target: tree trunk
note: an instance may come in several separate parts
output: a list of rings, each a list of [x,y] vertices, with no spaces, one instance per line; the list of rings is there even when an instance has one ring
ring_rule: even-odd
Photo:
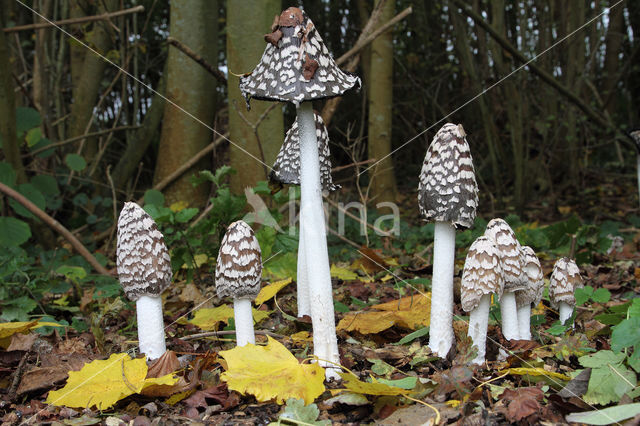
[[[0,145],[6,161],[10,164],[16,172],[18,184],[28,181],[20,155],[20,147],[16,135],[16,111],[13,80],[10,72],[0,72]],[[7,41],[4,32],[0,30],[0,69],[5,70],[10,70],[11,68],[9,61],[9,50]],[[4,16],[0,8],[0,28],[4,28]]]
[[[208,72],[178,49],[171,47],[169,51],[167,70],[167,97],[176,104],[209,126],[213,124],[216,80]],[[154,178],[155,183],[160,182],[198,152],[211,142],[212,134],[209,129],[180,110],[174,105],[167,103],[164,109],[163,124]],[[179,0],[171,3],[170,18],[170,28],[171,36],[182,42],[200,54],[207,62],[217,64],[218,6],[217,1],[201,0],[193,1]],[[209,189],[204,186],[194,187],[191,183],[191,173],[186,173],[167,188],[165,194],[169,203],[183,200],[197,206],[205,204]],[[204,162],[194,167],[193,171],[209,166]]]
[[[240,172],[231,177],[231,187],[234,192],[242,192],[246,186],[254,186],[257,181],[266,179],[265,166],[241,150],[243,149],[270,166],[273,164],[284,138],[282,109],[279,105],[272,109],[258,127],[258,137],[243,118],[255,125],[260,117],[272,103],[252,100],[251,111],[246,110],[245,101],[240,92],[238,76],[232,75],[250,72],[257,65],[266,46],[263,35],[269,32],[275,15],[280,15],[281,0],[252,0],[242,1],[236,0],[227,2],[227,54],[229,71],[228,86],[229,134],[233,143],[230,147],[230,159],[231,167]],[[259,145],[262,144],[262,153]]]
[[[393,90],[393,32],[390,30],[376,38],[371,45],[371,61],[370,70],[375,72],[369,72],[369,109],[368,132],[368,157],[380,161],[369,172],[371,176],[372,186],[372,198],[377,202],[396,202],[397,192],[393,164],[390,154],[392,150],[392,112]],[[395,1],[387,0],[383,7],[381,21],[386,22],[395,16]]]
[[[606,51],[604,60],[603,79],[601,86],[601,95],[604,101],[604,106],[612,117],[615,110],[616,101],[617,97],[615,88],[619,80],[619,74],[620,66],[619,55],[624,36],[624,18],[623,16],[624,6],[619,6],[614,8],[610,9],[609,18],[609,24],[606,35]]]

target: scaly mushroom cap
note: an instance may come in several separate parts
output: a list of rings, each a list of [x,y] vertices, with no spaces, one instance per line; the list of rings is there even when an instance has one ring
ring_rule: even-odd
[[[518,308],[532,304],[535,306],[539,304],[542,296],[544,286],[543,271],[539,260],[532,248],[528,246],[521,246],[521,252],[523,256],[523,276],[527,283],[526,287],[523,290],[515,291],[516,304]]]
[[[557,307],[561,301],[571,306],[575,306],[575,297],[574,293],[576,288],[583,288],[583,281],[579,269],[574,260],[565,257],[557,260],[554,267],[550,280],[549,289],[549,297],[553,307]]]
[[[465,227],[472,227],[476,214],[476,209],[478,202],[478,190],[470,151],[462,125],[447,123],[437,132],[428,149],[424,160],[420,177],[418,196],[420,212],[427,220],[447,222]]]
[[[144,295],[153,296],[158,296],[170,285],[172,278],[172,272],[169,254],[162,235],[153,219],[139,206],[133,202],[127,202],[121,211],[118,221],[117,244],[117,268],[119,279],[127,297],[134,301]]]
[[[635,129],[637,130],[632,130],[629,134],[633,140],[636,146],[636,148],[640,153],[640,129]]]
[[[522,276],[522,270],[523,260],[519,242],[517,240],[513,231],[506,221],[499,218],[491,220],[487,225],[484,235],[491,239],[496,245],[500,254],[505,282],[504,287],[504,291],[512,291],[521,290],[526,287]]]
[[[297,118],[287,133],[283,144],[272,169],[269,175],[269,180],[283,184],[287,184],[300,185],[300,148],[298,123]],[[321,182],[322,189],[326,191],[334,191],[340,188],[339,184],[334,186],[331,174],[331,166],[328,133],[321,116],[314,111],[314,116],[316,127],[316,134],[318,141]]]
[[[296,7],[290,7],[282,12],[274,21],[271,34],[264,35],[267,45],[260,62],[254,70],[240,78],[240,89],[246,100],[248,109],[251,98],[265,100],[288,101],[297,105],[302,101],[339,96],[356,85],[360,88],[360,80],[357,76],[344,72],[339,69],[313,24],[304,11]]]
[[[504,282],[502,274],[502,268],[498,250],[495,244],[487,237],[481,236],[474,241],[469,249],[465,262],[461,283],[461,300],[462,308],[467,312],[469,312],[477,307],[483,295],[494,293],[501,297],[503,290]]]
[[[258,294],[260,289],[262,268],[261,250],[252,228],[242,220],[231,223],[228,228],[222,241],[217,260],[215,274],[217,295],[220,297],[229,296],[233,298],[243,298],[254,299]]]

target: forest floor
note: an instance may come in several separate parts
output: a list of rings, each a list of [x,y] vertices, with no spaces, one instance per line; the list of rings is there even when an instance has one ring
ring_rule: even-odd
[[[86,330],[33,321],[0,324],[0,419],[3,424],[65,424],[69,425],[116,424],[303,424],[435,424],[562,424],[572,420],[589,424],[640,423],[639,390],[636,377],[640,370],[640,256],[640,214],[628,189],[604,184],[594,193],[574,197],[574,204],[541,206],[537,212],[550,220],[536,222],[511,223],[522,242],[536,245],[547,284],[555,259],[573,250],[586,286],[577,295],[575,327],[562,326],[546,295],[532,311],[532,340],[505,340],[500,329],[499,311],[494,301],[491,312],[486,365],[475,367],[469,362],[475,354],[466,335],[468,314],[461,310],[457,294],[454,327],[457,343],[447,359],[435,358],[428,349],[428,290],[431,266],[428,256],[390,242],[382,249],[362,249],[332,265],[338,334],[342,365],[348,369],[342,381],[318,384],[311,370],[311,322],[308,317],[296,318],[295,280],[270,278],[264,284],[261,303],[256,304],[257,347],[242,353],[234,349],[233,320],[223,302],[213,296],[209,265],[204,264],[196,281],[178,280],[167,293],[164,303],[168,353],[153,365],[136,364],[125,354],[136,354],[135,308],[116,295],[96,301],[97,288],[85,287],[81,297],[43,300],[38,303],[53,303],[86,319]],[[467,247],[458,247],[455,279],[458,287]],[[115,359],[116,353],[123,356],[102,369],[97,360]],[[499,348],[509,349],[508,359],[497,362]],[[74,385],[69,372],[81,372],[79,385]],[[172,378],[163,384],[151,384],[151,378]],[[563,220],[551,220],[544,210],[551,210]],[[576,218],[573,211],[593,219],[587,223]]]

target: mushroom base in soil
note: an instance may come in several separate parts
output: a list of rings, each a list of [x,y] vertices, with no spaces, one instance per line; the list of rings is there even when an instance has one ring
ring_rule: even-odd
[[[141,353],[145,354],[149,360],[153,360],[162,356],[166,351],[166,347],[162,306],[162,298],[158,296],[151,296],[143,295],[136,302],[139,348]]]
[[[244,346],[247,344],[255,344],[255,336],[252,312],[252,303],[250,299],[246,298],[242,298],[238,299],[234,299],[233,303],[234,307],[234,316],[237,346]]]
[[[446,357],[454,342],[454,334],[452,326],[453,314],[453,287],[455,244],[455,227],[450,223],[437,221],[434,228],[434,251],[431,302],[429,347],[433,353],[441,357]]]

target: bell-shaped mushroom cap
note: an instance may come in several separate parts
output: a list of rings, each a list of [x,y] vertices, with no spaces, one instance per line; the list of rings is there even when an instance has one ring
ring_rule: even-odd
[[[253,71],[240,78],[240,89],[247,102],[247,108],[251,98],[292,102],[297,105],[301,102],[308,100],[335,97],[356,86],[360,87],[360,80],[357,76],[344,72],[339,69],[313,24],[304,11],[296,7],[290,7],[282,12],[272,27],[273,33],[265,35],[267,46],[259,63]]]
[[[242,220],[231,223],[228,228],[222,241],[219,251],[216,266],[215,275],[217,295],[221,297],[228,296],[235,298],[242,298],[255,299],[260,289],[262,269],[261,250],[252,228]]]
[[[499,218],[494,218],[487,225],[484,235],[491,239],[496,245],[500,254],[505,282],[504,287],[504,291],[514,291],[524,289],[525,285],[522,277],[523,257],[520,249],[520,245],[515,236],[515,234],[507,222]]]
[[[420,212],[428,220],[447,222],[465,227],[471,227],[475,218],[478,201],[478,190],[470,151],[462,125],[447,123],[437,132],[428,149],[424,160],[420,177],[418,196]]]
[[[515,292],[516,304],[518,308],[531,304],[538,305],[541,300],[544,286],[543,271],[539,260],[532,248],[528,246],[521,246],[521,250],[523,262],[523,278],[525,278],[527,284],[524,289]]]
[[[575,306],[575,297],[574,293],[575,289],[583,287],[583,281],[578,268],[574,260],[565,257],[557,260],[554,267],[550,280],[549,289],[549,296],[552,306],[557,307],[561,301],[571,306]]]
[[[477,307],[483,295],[494,293],[501,297],[503,290],[504,282],[502,274],[502,268],[498,250],[494,242],[485,236],[481,236],[474,241],[469,249],[465,262],[461,283],[461,300],[462,308],[467,312],[469,312]]]
[[[300,185],[300,154],[299,131],[297,119],[287,133],[283,144],[274,164],[273,168],[269,175],[269,180],[284,184]],[[334,186],[331,174],[331,166],[328,133],[321,116],[314,111],[314,116],[316,127],[316,134],[318,142],[321,182],[322,189],[326,191],[334,191],[340,188],[339,184]]]
[[[127,202],[121,211],[118,221],[117,244],[117,268],[119,279],[127,297],[131,300],[138,300],[142,295],[153,296],[158,296],[170,285],[172,278],[172,272],[169,254],[162,235],[153,219],[139,206],[133,202]]]

